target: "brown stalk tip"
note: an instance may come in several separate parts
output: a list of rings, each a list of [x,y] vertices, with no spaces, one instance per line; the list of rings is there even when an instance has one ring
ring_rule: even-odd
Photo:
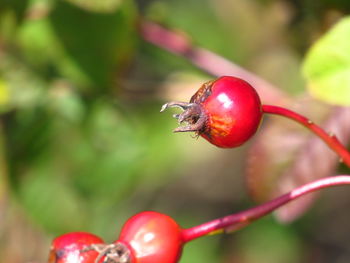
[[[204,131],[207,118],[202,108],[199,104],[195,103],[177,102],[169,102],[165,104],[161,108],[160,112],[164,111],[168,108],[172,108],[177,107],[184,111],[180,114],[174,114],[173,117],[177,119],[180,125],[186,122],[186,126],[180,126],[175,129],[174,128],[174,132],[199,132]]]
[[[82,252],[93,250],[97,251],[99,254],[95,260],[95,263],[131,263],[131,254],[129,248],[122,243],[118,242],[117,243],[107,244],[93,244],[83,249]]]

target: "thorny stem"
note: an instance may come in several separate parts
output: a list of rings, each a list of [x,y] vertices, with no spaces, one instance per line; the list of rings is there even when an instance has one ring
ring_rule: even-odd
[[[275,210],[285,204],[311,192],[330,187],[350,184],[350,175],[337,175],[339,176],[328,177],[318,180],[312,182],[296,188],[290,192],[268,202],[250,209],[234,214],[210,221],[194,227],[183,230],[183,238],[184,242],[188,242],[192,240],[206,235],[233,231],[243,227]]]
[[[333,150],[340,156],[342,161],[350,168],[350,153],[342,144],[334,134],[325,132],[322,128],[315,124],[307,118],[299,114],[285,108],[276,106],[268,105],[263,105],[262,108],[263,112],[266,113],[279,115],[293,120],[301,124],[310,130],[318,136]]]

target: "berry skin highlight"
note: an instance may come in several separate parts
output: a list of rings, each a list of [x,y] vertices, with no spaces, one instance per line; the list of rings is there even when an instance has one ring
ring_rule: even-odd
[[[256,91],[250,84],[243,80],[235,77],[225,76],[212,81],[210,81],[202,85],[198,91],[192,96],[189,103],[181,102],[170,102],[162,106],[162,111],[169,107],[179,107],[184,110],[181,114],[174,115],[180,124],[187,123],[187,125],[176,128],[173,132],[184,132],[193,131],[204,138],[211,143],[222,148],[229,148],[238,147],[251,138],[256,132],[260,124],[262,117],[262,108],[260,99]]]

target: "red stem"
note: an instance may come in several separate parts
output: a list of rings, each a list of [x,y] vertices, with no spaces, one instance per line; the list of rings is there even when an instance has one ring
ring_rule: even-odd
[[[340,175],[338,176],[324,178],[304,185],[296,188],[290,192],[268,202],[250,209],[234,214],[219,218],[197,226],[183,230],[183,236],[184,242],[188,242],[194,239],[210,234],[214,234],[219,232],[230,231],[243,227],[275,210],[283,205],[304,195],[314,191],[329,187],[350,184],[350,175]]]
[[[332,149],[340,156],[342,161],[350,168],[350,153],[342,143],[338,139],[334,134],[328,133],[326,132],[320,127],[307,118],[299,114],[287,109],[281,107],[269,105],[262,105],[262,109],[264,113],[274,114],[283,116],[298,122],[310,130],[318,136]]]
[[[141,20],[139,26],[139,31],[144,40],[170,52],[176,55],[183,57],[197,67],[210,74],[216,76],[233,75],[244,79],[253,85],[258,91],[264,101],[270,103],[274,103],[277,101],[284,101],[288,100],[288,96],[282,92],[282,91],[263,79],[234,63],[215,53],[200,47],[195,46],[187,35],[178,31],[168,29],[156,23],[145,20]]]

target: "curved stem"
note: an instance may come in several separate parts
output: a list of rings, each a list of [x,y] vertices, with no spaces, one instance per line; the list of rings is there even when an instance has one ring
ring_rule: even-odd
[[[304,185],[296,188],[290,192],[268,202],[250,209],[234,214],[219,218],[197,226],[183,230],[183,238],[186,243],[194,239],[207,235],[236,230],[239,228],[243,227],[273,211],[283,205],[302,196],[314,191],[334,186],[350,184],[350,175],[338,175],[340,176],[327,177]]]
[[[262,109],[264,113],[274,114],[283,116],[293,120],[301,124],[310,130],[318,136],[333,150],[340,156],[342,161],[350,168],[350,153],[342,143],[338,139],[334,134],[325,132],[322,128],[315,124],[310,120],[303,116],[290,110],[281,107],[269,105],[262,105]]]

